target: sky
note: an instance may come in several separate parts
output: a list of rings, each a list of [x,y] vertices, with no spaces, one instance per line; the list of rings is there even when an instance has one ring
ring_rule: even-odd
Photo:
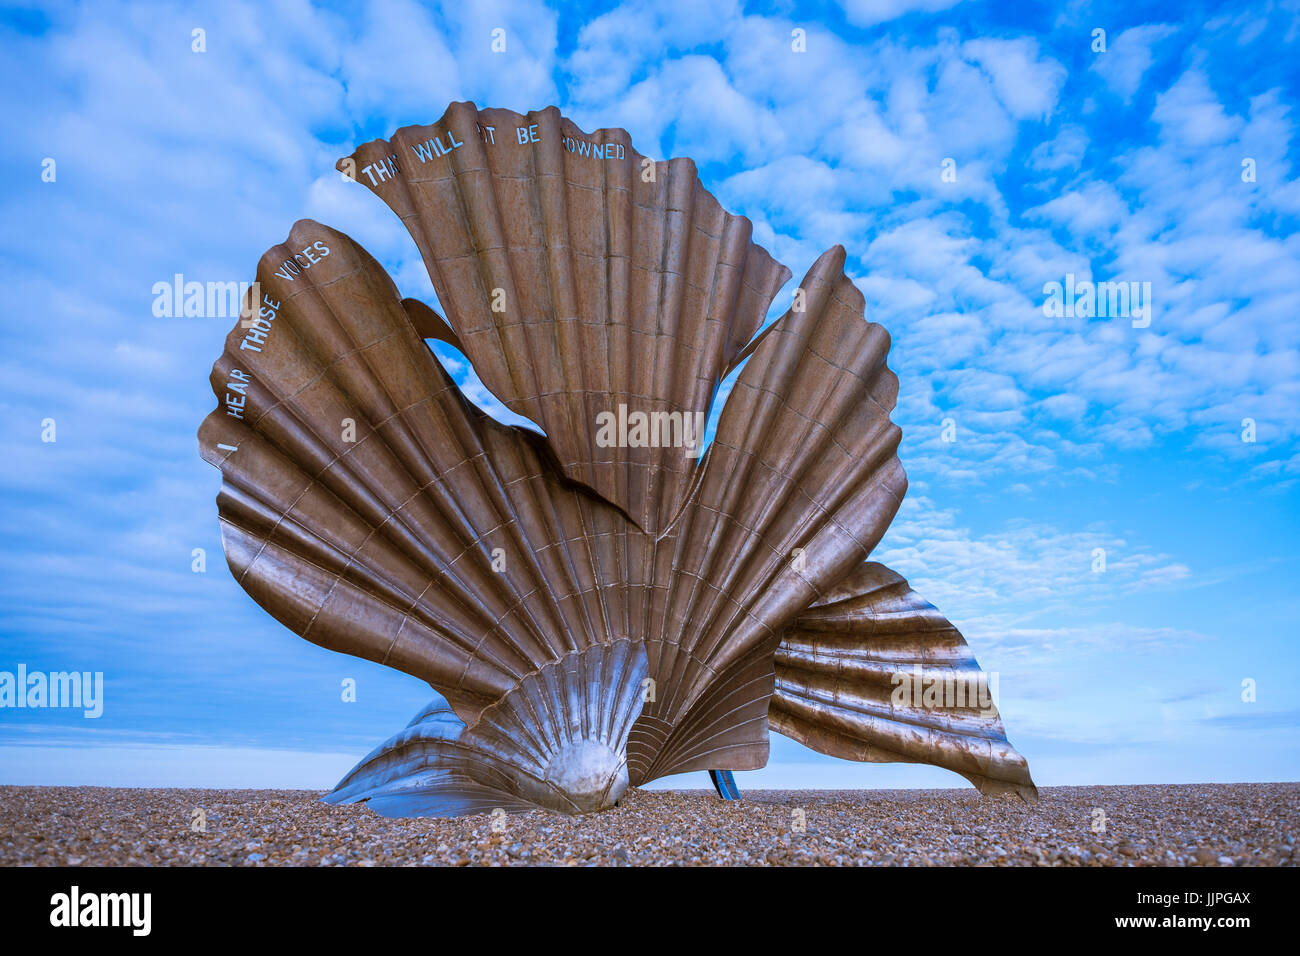
[[[798,278],[826,248],[842,243],[869,317],[890,331],[909,494],[876,554],[962,629],[984,669],[997,675],[1003,723],[1040,785],[1300,780],[1300,201],[1300,3],[1018,3],[888,0],[743,5],[725,0],[548,6],[535,2],[321,4],[272,0],[257,3],[6,5],[0,8],[0,99],[4,138],[0,268],[8,290],[0,381],[0,670],[102,672],[102,716],[66,708],[0,709],[0,783],[328,788],[430,697],[419,679],[303,642],[253,603],[224,566],[215,502],[221,475],[199,459],[195,431],[216,404],[207,380],[231,319],[154,315],[155,283],[251,281],[259,256],[306,216],[348,233],[388,267],[403,295],[437,302],[413,240],[383,203],[333,168],[360,143],[439,118],[456,99],[525,112],[554,104],[584,130],[621,125],[644,155],[693,157],[704,183]],[[822,756],[774,734],[768,768],[736,775],[745,787],[966,787],[960,776],[932,767],[851,763]],[[1151,308],[1141,317],[1052,309],[1051,283],[1133,282]],[[489,413],[512,420],[464,361],[441,349],[459,383]],[[794,281],[778,294],[771,317],[789,308]],[[661,785],[708,787],[700,772]]]

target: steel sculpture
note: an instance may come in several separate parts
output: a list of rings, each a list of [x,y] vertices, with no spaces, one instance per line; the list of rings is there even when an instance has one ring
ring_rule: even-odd
[[[228,562],[239,584],[269,613],[307,641],[394,667],[429,683],[438,695],[408,726],[361,761],[326,799],[362,801],[391,816],[547,808],[574,813],[610,808],[629,786],[688,770],[731,772],[766,764],[769,727],[824,753],[855,760],[928,762],[963,774],[982,791],[1036,795],[1025,761],[1008,743],[985,679],[961,634],[896,573],[868,559],[899,507],[906,484],[891,414],[899,383],[886,364],[889,334],[864,318],[864,298],[845,274],[842,246],[823,253],[799,285],[791,310],[763,329],[768,306],[792,273],[751,240],[751,222],[726,212],[701,184],[692,160],[653,161],[636,152],[623,129],[583,132],[552,108],[523,115],[456,102],[437,123],[364,145],[338,166],[389,205],[413,235],[442,310],[402,296],[382,266],[346,235],[306,219],[261,258],[249,312],[230,333],[210,379],[219,404],[200,429],[201,454],[224,474],[217,505]],[[427,340],[454,345],[499,400],[539,430],[502,425],[468,401]],[[703,430],[721,381],[740,369],[703,455]]]

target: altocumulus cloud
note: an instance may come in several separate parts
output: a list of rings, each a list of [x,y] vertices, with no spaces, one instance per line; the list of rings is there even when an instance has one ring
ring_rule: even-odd
[[[216,473],[197,460],[194,431],[213,403],[205,378],[228,322],[152,318],[149,289],[179,272],[198,281],[246,281],[260,253],[306,215],[351,233],[387,266],[404,294],[435,300],[414,245],[394,217],[334,171],[334,159],[400,125],[432,121],[453,98],[525,111],[554,103],[585,128],[622,125],[649,155],[691,155],[724,203],[754,220],[756,236],[800,276],[823,249],[842,242],[871,316],[892,332],[911,494],[880,555],[966,628],[983,665],[1000,671],[1008,728],[1044,783],[1207,778],[1207,758],[1236,779],[1295,777],[1298,746],[1249,729],[1294,725],[1297,664],[1294,643],[1300,369],[1296,148],[1296,10],[1281,5],[1215,6],[1198,22],[1143,21],[1119,2],[1011,15],[974,0],[868,0],[756,13],[728,0],[629,4],[586,11],[531,2],[322,4],[275,1],[196,5],[93,3],[47,11],[11,7],[0,19],[0,91],[7,127],[4,264],[11,300],[2,376],[5,539],[0,554],[0,664],[105,672],[107,706],[93,739],[56,712],[0,725],[0,743],[23,749],[23,783],[70,780],[68,748],[103,754],[134,746],[139,763],[96,758],[94,782],[186,781],[160,768],[234,765],[275,750],[255,782],[321,785],[425,701],[419,682],[306,645],[263,615],[224,572],[215,518]],[[1110,318],[1044,316],[1043,285],[1065,278],[1151,282],[1155,311],[1149,328]],[[782,785],[837,772],[783,743],[761,780]],[[440,350],[471,398],[500,418],[510,417],[460,358]],[[1269,672],[1259,725],[1236,691],[1241,679]],[[854,769],[854,783],[936,781],[931,773]],[[358,680],[358,703],[340,703],[339,682]],[[40,182],[45,157],[57,160],[57,182]],[[57,442],[40,442],[42,420],[57,422]],[[193,30],[205,33],[206,53],[192,52]]]

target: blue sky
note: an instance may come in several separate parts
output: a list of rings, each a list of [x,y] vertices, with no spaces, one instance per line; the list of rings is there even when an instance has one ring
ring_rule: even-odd
[[[696,1],[552,8],[536,3],[312,5],[302,2],[5,6],[0,14],[0,100],[3,104],[5,347],[0,354],[0,669],[103,671],[105,712],[0,709],[0,783],[327,787],[424,704],[428,689],[414,678],[307,644],[270,618],[239,589],[224,566],[214,503],[220,474],[198,458],[195,430],[215,403],[206,378],[232,320],[154,317],[152,287],[161,280],[250,281],[259,255],[305,216],[350,233],[389,268],[403,294],[436,301],[412,240],[386,206],[333,169],[358,143],[438,118],[452,99],[525,111],[554,104],[584,129],[622,125],[648,156],[691,156],[723,205],[754,220],[756,238],[801,277],[822,250],[841,242],[871,318],[891,331],[909,496],[877,554],[962,628],[985,669],[997,672],[1004,723],[1040,785],[1297,779],[1300,775],[1300,322],[1300,115],[1300,4],[998,3],[910,0],[753,4]],[[775,735],[768,769],[738,776],[741,786],[964,786],[946,770],[831,761]],[[1151,283],[1152,321],[1044,315],[1045,283],[1083,280]],[[461,362],[453,366],[469,394],[495,414],[504,412]],[[206,549],[207,573],[191,572],[192,549]],[[344,679],[357,681],[357,701],[341,701]],[[56,442],[42,442],[42,420],[56,421]],[[496,27],[506,30],[506,52],[490,49]],[[205,30],[206,52],[192,51],[193,29]],[[705,787],[702,773],[670,782]]]

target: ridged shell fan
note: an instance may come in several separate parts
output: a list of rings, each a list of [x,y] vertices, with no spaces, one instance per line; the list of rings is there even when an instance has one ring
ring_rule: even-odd
[[[864,298],[844,273],[844,249],[826,251],[802,280],[792,309],[759,331],[789,271],[753,242],[750,221],[727,213],[702,185],[691,159],[652,162],[635,151],[625,130],[582,131],[552,108],[525,115],[455,102],[438,122],[363,145],[338,167],[380,197],[406,225],[422,255],[444,313],[401,295],[383,268],[347,235],[305,219],[259,261],[256,291],[211,372],[218,406],[199,429],[201,454],[224,474],[217,506],[228,563],[241,586],[278,621],[313,643],[394,667],[429,683],[437,695],[404,729],[363,759],[326,799],[364,801],[385,815],[441,815],[544,807],[574,814],[610,808],[629,786],[692,769],[756,770],[767,762],[769,727],[838,758],[932,763],[962,773],[983,791],[1036,795],[1025,761],[1011,746],[963,636],[892,571],[868,560],[905,494],[887,332],[864,318]],[[492,394],[542,432],[500,424],[467,399],[425,340],[459,348]],[[740,368],[705,451],[702,430],[723,379]],[[969,699],[896,692],[911,680],[921,686],[979,686]]]

